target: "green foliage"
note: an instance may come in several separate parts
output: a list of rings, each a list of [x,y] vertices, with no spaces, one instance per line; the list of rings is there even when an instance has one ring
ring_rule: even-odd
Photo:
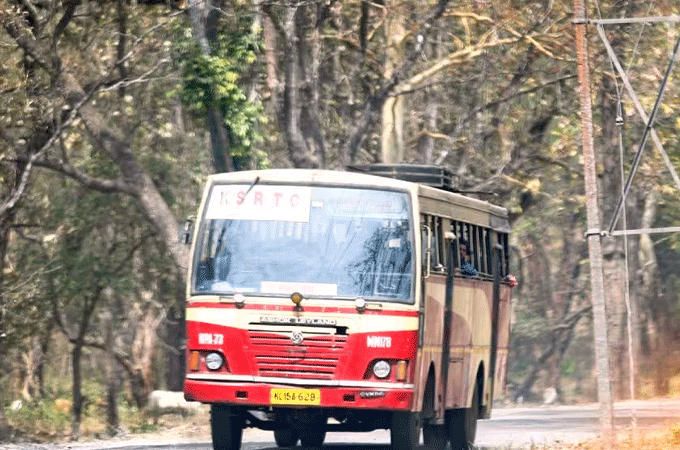
[[[65,435],[68,431],[70,427],[70,414],[62,409],[58,408],[53,399],[44,399],[33,404],[25,405],[17,411],[6,410],[6,419],[11,427],[34,436],[41,436],[52,437],[56,435]]]
[[[573,377],[576,373],[578,369],[578,365],[576,361],[572,359],[563,359],[561,366],[561,375],[568,377]]]
[[[180,70],[182,77],[182,84],[176,91],[170,91],[169,95],[179,94],[183,103],[199,118],[205,118],[210,107],[216,107],[221,113],[230,137],[230,152],[237,168],[252,160],[258,168],[267,168],[269,164],[265,152],[255,150],[255,146],[263,140],[259,125],[266,122],[261,104],[248,99],[240,83],[243,74],[247,72],[256,61],[255,47],[260,44],[250,29],[250,20],[240,19],[231,31],[220,28],[219,36],[212,46],[210,55],[204,54],[188,28],[178,29],[173,49],[173,57]]]

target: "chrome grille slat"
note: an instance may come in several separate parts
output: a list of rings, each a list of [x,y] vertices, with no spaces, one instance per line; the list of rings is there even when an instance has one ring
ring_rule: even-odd
[[[327,380],[334,378],[340,356],[345,348],[347,336],[335,334],[335,330],[331,328],[315,329],[311,330],[307,327],[285,326],[264,326],[260,324],[252,324],[249,335],[253,356],[260,376]],[[290,337],[295,330],[301,330],[304,336],[303,344],[294,345]]]

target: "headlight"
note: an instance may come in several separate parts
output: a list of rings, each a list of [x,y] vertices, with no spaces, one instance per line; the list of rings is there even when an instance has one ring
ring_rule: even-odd
[[[215,370],[219,369],[222,365],[224,360],[222,356],[219,353],[213,352],[206,355],[205,359],[206,367],[210,370]]]
[[[373,367],[373,371],[374,375],[378,378],[386,378],[390,374],[391,368],[390,364],[386,360],[381,360],[376,362]]]

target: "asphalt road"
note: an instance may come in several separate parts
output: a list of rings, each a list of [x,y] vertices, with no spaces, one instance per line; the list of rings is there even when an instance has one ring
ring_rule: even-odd
[[[498,408],[494,409],[491,420],[479,421],[476,444],[478,450],[506,449],[510,448],[514,450],[535,448],[541,445],[559,442],[568,443],[576,443],[597,437],[601,430],[599,419],[600,415],[598,405],[560,406],[545,406]],[[627,402],[616,403],[614,412],[615,426],[621,432],[630,428],[634,417],[637,428],[642,431],[659,426],[665,426],[680,423],[680,399]],[[51,450],[96,450],[105,448],[111,450],[210,450],[209,436],[196,436],[195,440],[179,440],[167,442],[132,440],[128,443],[90,444],[76,444],[45,447]],[[389,431],[379,430],[368,433],[328,433],[323,450],[389,450]],[[242,450],[276,450],[272,432],[252,429],[244,430]],[[296,449],[303,450],[302,446]]]
[[[600,436],[601,429],[599,404],[564,406],[548,406],[517,408],[496,408],[492,414],[492,419],[479,422],[476,444],[478,448],[483,449],[504,446],[531,448],[531,444],[539,445],[558,442],[569,443],[577,443]],[[618,402],[614,408],[614,424],[617,432],[626,432],[634,426],[641,431],[657,427],[680,423],[680,399],[677,400],[659,400]]]

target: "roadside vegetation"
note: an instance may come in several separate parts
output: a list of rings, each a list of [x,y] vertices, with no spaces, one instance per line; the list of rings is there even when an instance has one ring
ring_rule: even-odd
[[[594,440],[578,444],[565,446],[559,445],[549,447],[549,450],[624,450],[632,449],[639,450],[670,450],[680,448],[680,423],[667,428],[658,428],[650,430],[637,429],[636,431],[631,430],[619,431],[615,443],[608,444],[604,441],[600,440]]]

